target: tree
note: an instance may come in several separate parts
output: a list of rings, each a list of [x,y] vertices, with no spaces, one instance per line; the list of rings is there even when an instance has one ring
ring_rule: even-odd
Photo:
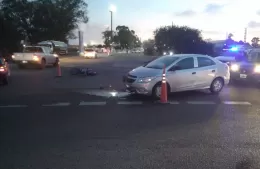
[[[73,31],[78,27],[78,23],[82,22],[86,23],[88,22],[87,11],[87,5],[84,0],[69,0],[71,1],[63,0],[33,0],[35,1],[27,0],[2,0],[1,8],[4,14],[4,18],[9,21],[16,27],[20,34],[29,39],[31,43],[36,43],[43,40],[58,40],[65,41],[69,38],[74,37]]]
[[[130,28],[124,25],[119,26],[121,25],[118,26],[116,28],[116,32],[115,39],[114,39],[116,43],[117,43],[122,47],[120,48],[128,49],[134,47],[139,43],[137,35],[135,35],[135,31],[128,29]]]
[[[110,46],[112,42],[113,43],[118,46],[122,49],[127,49],[135,47],[141,47],[142,44],[140,39],[135,33],[135,31],[129,29],[129,27],[122,25],[124,26],[120,26],[120,25],[116,27],[116,31],[114,32],[113,33],[113,38],[111,41],[111,32],[110,30],[106,30],[103,32],[102,32],[104,43],[106,46]]]
[[[111,40],[111,31],[109,30],[105,30],[107,31],[102,32],[102,37],[104,41],[104,43],[106,47],[110,47],[111,46],[111,42],[116,42],[115,41],[114,39],[116,38],[114,36],[112,41]],[[115,35],[115,33],[113,30],[113,35]]]
[[[174,50],[175,53],[196,53],[207,54],[211,55],[213,52],[213,46],[209,43],[203,41],[201,35],[201,31],[185,26],[178,26],[170,25],[172,26],[168,26],[162,27],[154,31],[155,39],[155,44],[157,47],[159,52],[161,52],[164,50]]]
[[[260,40],[259,37],[253,37],[251,41],[252,43],[253,48],[254,47],[258,47],[260,45],[258,44]]]
[[[10,21],[4,18],[3,12],[1,12],[1,7],[0,10],[0,24],[1,22],[0,29],[1,34],[0,37],[0,53],[2,53],[6,58],[11,52],[12,51],[17,51],[19,48],[20,41],[22,38],[22,36],[17,29],[14,24]]]

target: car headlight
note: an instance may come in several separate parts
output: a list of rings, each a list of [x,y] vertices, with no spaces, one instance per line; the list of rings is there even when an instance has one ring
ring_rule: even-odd
[[[256,65],[258,66],[255,66],[254,71],[256,73],[260,73],[260,65]]]
[[[155,77],[145,77],[143,78],[138,78],[137,82],[140,83],[147,83],[152,81]]]
[[[231,65],[231,70],[234,71],[234,72],[239,70],[239,65],[235,64]]]
[[[170,52],[170,55],[173,55],[173,52]]]
[[[166,52],[163,52],[163,55],[166,55]]]

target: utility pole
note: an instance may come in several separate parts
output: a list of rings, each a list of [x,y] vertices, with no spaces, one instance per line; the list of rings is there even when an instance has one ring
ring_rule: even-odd
[[[244,37],[244,43],[246,43],[247,39],[247,28],[245,28]]]
[[[112,10],[110,11],[111,17],[111,31],[110,44],[110,53],[112,50],[113,36],[113,11]]]

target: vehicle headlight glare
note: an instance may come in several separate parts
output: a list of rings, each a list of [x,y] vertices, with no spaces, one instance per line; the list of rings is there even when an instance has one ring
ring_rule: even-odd
[[[254,68],[254,72],[259,73],[260,73],[260,65],[259,65]]]
[[[238,71],[239,69],[239,65],[235,64],[231,65],[231,70],[234,71]]]
[[[146,83],[150,82],[155,78],[153,77],[147,77],[143,78],[139,78],[138,80],[138,83]]]

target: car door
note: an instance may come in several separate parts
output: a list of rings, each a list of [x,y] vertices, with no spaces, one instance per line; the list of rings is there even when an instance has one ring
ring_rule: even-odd
[[[215,62],[210,58],[205,56],[198,56],[196,57],[195,58],[195,69],[194,69],[196,72],[195,86],[194,87],[199,89],[202,88],[209,87],[211,84],[216,75],[217,71],[217,66]]]
[[[44,52],[46,60],[48,64],[53,64],[55,62],[54,59],[52,52],[51,54],[51,49],[48,47],[43,47]]]
[[[169,69],[168,70],[167,75],[168,83],[170,84],[172,92],[175,91],[181,91],[190,90],[193,88],[195,79],[194,64],[194,57],[190,56],[192,57],[187,57],[180,60],[175,64],[174,64],[172,68]],[[176,70],[171,69],[175,67],[177,67],[176,66],[180,69]]]

